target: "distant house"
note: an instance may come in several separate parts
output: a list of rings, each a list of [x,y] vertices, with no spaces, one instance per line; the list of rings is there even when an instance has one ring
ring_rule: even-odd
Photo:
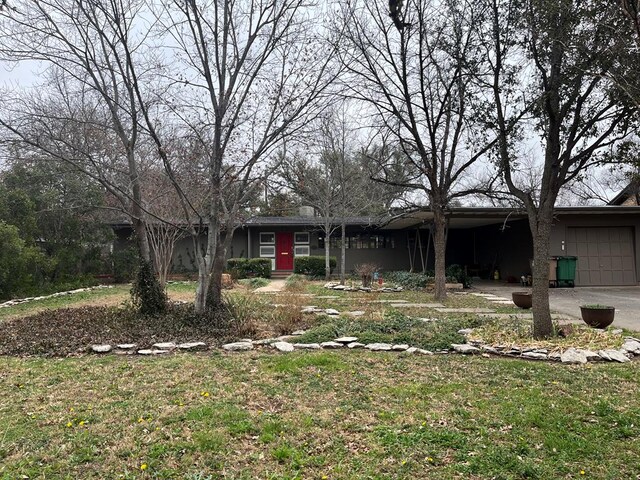
[[[640,179],[636,179],[628,184],[625,188],[608,203],[608,205],[623,206],[636,206],[640,205]]]
[[[577,256],[576,286],[637,285],[640,279],[640,207],[625,200],[618,205],[579,207],[557,207],[551,235],[551,256]],[[534,256],[526,212],[507,208],[480,207],[456,207],[448,211],[447,265],[460,264],[472,275],[489,279],[497,269],[502,279],[516,281],[523,275],[530,273],[530,259]],[[379,265],[381,271],[434,269],[434,256],[429,227],[433,214],[425,209],[377,219],[358,217],[347,218],[346,267],[349,272],[358,264],[368,261]],[[306,215],[291,217],[254,217],[246,221],[236,230],[228,257],[271,258],[273,271],[284,274],[292,272],[296,256],[324,255],[325,242],[330,242],[331,256],[340,257],[340,233],[326,240],[319,227],[320,218]],[[172,269],[177,272],[195,270],[191,239],[182,239],[176,247]],[[122,224],[119,235],[122,240],[127,236],[127,227]]]

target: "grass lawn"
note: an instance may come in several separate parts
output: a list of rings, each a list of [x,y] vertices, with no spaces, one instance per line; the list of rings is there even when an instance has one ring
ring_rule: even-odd
[[[244,353],[223,353],[219,350],[154,357],[88,355],[74,358],[0,357],[0,479],[53,478],[308,479],[574,479],[635,479],[640,473],[640,375],[636,362],[621,364],[600,363],[575,366],[500,358],[469,357],[454,355],[412,356],[392,352],[322,351],[277,354],[266,348]],[[283,328],[295,328],[300,319],[299,306],[313,304],[345,311],[364,310],[362,319],[306,316],[310,337],[361,328],[357,333],[395,341],[408,334],[413,341],[433,335],[434,340],[473,320],[466,316],[438,315],[448,327],[415,324],[403,314],[432,316],[433,310],[395,309],[375,300],[394,298],[429,303],[428,294],[411,292],[378,295],[336,292],[337,299],[320,299],[287,293],[270,296],[231,292],[238,302],[258,311],[265,330],[265,318]],[[126,299],[128,287],[63,297],[5,309],[4,318],[13,318],[47,308],[108,304],[117,305]],[[446,306],[488,307],[487,300],[469,296],[451,296]],[[171,298],[185,300],[192,298],[194,284],[170,285]],[[299,293],[334,294],[311,283]]]
[[[161,358],[86,357],[75,359],[0,359],[0,478],[33,478],[230,478],[234,479],[353,478],[503,478],[575,478],[632,479],[640,472],[640,404],[637,394],[640,376],[635,365],[602,364],[586,367],[457,356],[405,357],[392,353],[320,352],[281,355],[254,352],[247,354],[185,354]]]

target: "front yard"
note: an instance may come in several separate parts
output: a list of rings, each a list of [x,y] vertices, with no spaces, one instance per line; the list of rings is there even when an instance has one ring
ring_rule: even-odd
[[[640,375],[635,361],[624,364],[598,363],[577,366],[494,357],[447,355],[416,356],[402,353],[342,350],[296,351],[283,355],[266,346],[252,351],[228,353],[218,350],[153,357],[73,354],[72,358],[0,357],[0,479],[29,478],[346,479],[406,479],[635,478],[640,472]],[[256,338],[285,333],[301,326],[307,330],[305,341],[323,340],[322,335],[357,333],[375,341],[412,341],[437,350],[444,337],[458,335],[457,328],[484,324],[471,313],[437,312],[427,307],[391,307],[389,300],[426,305],[433,301],[426,293],[408,292],[377,294],[326,291],[318,284],[305,284],[289,292],[261,295],[245,290],[232,292],[238,308],[256,309],[245,328]],[[41,312],[48,307],[110,305],[126,300],[126,286],[65,298],[54,305],[42,305],[43,301],[0,310],[8,326],[22,315]],[[485,298],[452,295],[445,308],[493,308],[502,313],[511,311],[508,306],[493,307]],[[310,305],[346,312],[365,312],[360,316],[300,315],[300,308]],[[191,294],[192,284],[171,285],[171,297],[182,301]],[[414,318],[436,317],[440,321],[413,323]]]

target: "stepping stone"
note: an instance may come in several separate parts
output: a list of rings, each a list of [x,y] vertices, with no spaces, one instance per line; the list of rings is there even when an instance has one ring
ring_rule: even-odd
[[[97,344],[91,346],[91,350],[95,353],[107,353],[111,351],[112,350],[112,346],[107,344],[101,345],[97,345]]]
[[[356,337],[349,337],[345,336],[345,337],[336,338],[334,341],[342,344],[346,344],[355,342],[359,339]]]
[[[396,308],[434,308],[436,309],[445,307],[440,303],[391,303],[390,306]]]
[[[346,346],[350,349],[355,349],[364,348],[365,346],[365,344],[357,342],[353,342],[351,343],[350,343]]]
[[[471,345],[467,344],[451,344],[451,346],[454,350],[455,352],[465,354],[470,354],[479,353],[480,349]]]
[[[582,352],[580,353],[584,354],[587,359],[587,361],[598,361],[603,360],[603,358],[595,352],[590,350],[582,349],[577,349],[577,351]]]
[[[515,305],[512,300],[492,300],[492,303],[499,305]]]
[[[340,314],[340,312],[334,309],[328,308],[329,309],[325,309],[324,312],[326,315],[335,316],[341,315]]]
[[[431,355],[433,355],[433,352],[415,347],[411,347],[404,351],[404,353],[411,354]]]
[[[587,364],[587,357],[583,352],[578,350],[574,348],[569,348],[561,354],[560,359],[562,363],[573,364]]]
[[[372,343],[366,345],[365,348],[371,351],[391,351],[392,347],[392,345],[385,343]]]
[[[365,312],[363,311],[354,311],[350,312],[347,312],[346,315],[354,317],[357,317],[365,315]]]
[[[408,350],[409,346],[410,345],[404,344],[395,344],[397,345],[392,345],[391,350],[394,351],[404,351]]]
[[[615,350],[600,350],[598,352],[599,356],[609,361],[613,361],[621,363],[625,363],[630,361],[630,360],[623,351]]]
[[[323,312],[324,310],[319,308],[315,306],[305,306],[300,312],[304,314],[311,313]]]
[[[158,355],[171,353],[167,350],[157,349],[141,349],[143,350],[139,350],[136,352],[140,355]]]
[[[296,349],[321,349],[321,348],[320,344],[316,343],[313,343],[309,344],[293,344],[293,347]]]
[[[130,344],[119,344],[115,346],[119,349],[126,350],[128,350],[135,349],[137,345],[138,344],[132,343],[128,343]]]
[[[640,342],[639,342],[635,340],[626,340],[622,346],[622,349],[628,352],[638,355],[640,355]]]
[[[321,296],[317,296],[314,298],[321,299],[336,299],[341,298],[341,297],[333,295],[325,295]]]
[[[326,341],[328,342],[323,342],[319,345],[323,348],[328,349],[333,349],[342,348],[344,345],[341,343],[336,342],[332,341]]]
[[[410,303],[406,300],[375,300],[370,302],[371,303],[391,303],[395,304],[402,303]]]
[[[271,345],[276,349],[281,352],[290,352],[294,351],[294,345],[288,342],[276,342]]]
[[[153,347],[162,350],[169,350],[174,349],[176,348],[176,344],[172,342],[159,342],[161,343],[156,343],[151,346]]]
[[[177,346],[178,349],[185,350],[205,349],[207,345],[203,342],[185,342],[187,343],[182,343],[178,345]]]
[[[243,351],[252,350],[253,348],[253,344],[248,342],[234,342],[228,344],[222,345],[222,349],[229,351]]]
[[[435,310],[441,313],[491,313],[495,312],[495,310],[484,308],[435,308]]]
[[[300,336],[305,334],[307,332],[304,330],[297,330],[293,332],[290,334],[293,336]]]
[[[420,318],[416,317],[415,319],[419,321],[425,322],[425,323],[438,321],[438,319],[436,318]]]
[[[527,358],[541,360],[545,360],[549,357],[546,354],[537,352],[524,352],[521,357]]]

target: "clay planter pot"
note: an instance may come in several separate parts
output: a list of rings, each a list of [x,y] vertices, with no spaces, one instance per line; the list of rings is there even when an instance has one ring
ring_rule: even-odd
[[[532,298],[531,293],[522,291],[520,292],[512,292],[512,299],[514,304],[520,308],[525,309],[530,309],[532,306]]]
[[[592,327],[602,329],[606,328],[614,322],[615,308],[610,306],[586,306],[580,306],[583,321]]]

